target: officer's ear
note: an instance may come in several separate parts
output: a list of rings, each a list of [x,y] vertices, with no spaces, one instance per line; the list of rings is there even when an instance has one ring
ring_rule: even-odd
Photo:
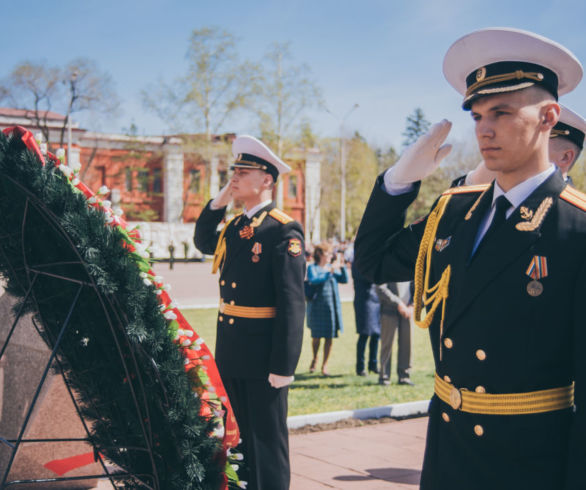
[[[555,102],[548,102],[542,106],[542,119],[541,123],[544,130],[551,130],[557,123],[559,119],[561,110],[560,106]]]
[[[263,187],[268,190],[272,190],[274,188],[275,182],[273,178],[270,174],[266,173],[265,172],[263,183]]]

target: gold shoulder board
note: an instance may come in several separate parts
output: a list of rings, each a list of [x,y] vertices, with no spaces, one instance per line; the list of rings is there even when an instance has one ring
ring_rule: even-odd
[[[289,222],[293,221],[293,218],[292,218],[288,215],[282,211],[276,208],[273,208],[268,214],[276,220],[283,224],[289,223]]]
[[[572,187],[568,186],[560,193],[560,198],[572,204],[582,210],[586,212],[586,195]]]
[[[460,186],[458,187],[450,188],[443,192],[442,195],[451,195],[469,193],[477,193],[485,191],[491,184],[482,184],[480,185]]]

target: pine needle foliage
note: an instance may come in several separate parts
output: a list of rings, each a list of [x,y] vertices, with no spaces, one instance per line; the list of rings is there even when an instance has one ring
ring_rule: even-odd
[[[190,386],[181,355],[168,333],[166,321],[161,312],[154,287],[143,282],[137,260],[126,248],[122,231],[106,224],[103,212],[88,206],[87,201],[49,161],[44,167],[18,138],[0,134],[0,273],[7,281],[7,291],[21,300],[34,282],[24,309],[32,312],[50,349],[61,334],[61,341],[57,353],[65,378],[75,394],[82,415],[90,428],[90,442],[99,453],[125,471],[138,476],[124,481],[125,488],[141,488],[143,481],[159,489],[218,489],[224,480],[222,450],[219,440],[211,435],[215,423],[200,415],[200,400]]]

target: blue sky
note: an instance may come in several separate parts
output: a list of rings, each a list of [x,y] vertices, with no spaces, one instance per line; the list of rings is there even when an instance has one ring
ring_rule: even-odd
[[[471,136],[472,125],[469,115],[460,110],[461,98],[444,79],[441,69],[444,53],[455,39],[475,29],[493,26],[516,27],[533,31],[556,40],[570,49],[582,60],[586,60],[586,2],[550,0],[519,1],[485,0],[387,1],[301,0],[224,1],[180,0],[56,0],[52,2],[36,0],[27,2],[4,2],[0,9],[2,21],[0,36],[1,55],[0,77],[7,75],[16,64],[25,60],[45,60],[50,64],[61,65],[78,56],[91,57],[112,76],[122,103],[120,117],[102,124],[100,130],[117,132],[135,122],[141,134],[164,134],[167,130],[163,123],[142,108],[139,92],[161,77],[170,80],[184,73],[187,43],[192,30],[206,26],[220,26],[237,36],[239,53],[242,59],[259,60],[272,42],[290,42],[295,61],[308,63],[323,91],[326,104],[332,112],[343,116],[356,102],[361,106],[347,120],[347,130],[358,130],[373,144],[381,146],[393,145],[400,147],[406,117],[417,107],[421,107],[429,120],[436,121],[444,117],[453,121],[452,139],[460,140]],[[339,122],[323,111],[314,111],[309,116],[320,136],[336,136]],[[581,113],[586,115],[586,87],[584,83],[561,101]],[[225,125],[225,131],[256,133],[256,121],[251,117],[239,117]]]

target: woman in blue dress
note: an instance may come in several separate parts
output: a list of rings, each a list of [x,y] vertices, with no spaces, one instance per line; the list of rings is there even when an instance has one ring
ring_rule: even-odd
[[[338,336],[338,332],[343,332],[342,314],[338,288],[338,283],[348,283],[348,273],[342,259],[336,256],[333,262],[332,246],[325,243],[314,247],[314,264],[309,265],[307,271],[307,279],[310,285],[315,288],[315,296],[307,304],[307,325],[311,329],[313,357],[310,367],[310,372],[314,372],[317,365],[317,360],[321,339],[324,338],[323,359],[321,371],[324,376],[328,376],[327,364],[331,351],[333,338]]]

